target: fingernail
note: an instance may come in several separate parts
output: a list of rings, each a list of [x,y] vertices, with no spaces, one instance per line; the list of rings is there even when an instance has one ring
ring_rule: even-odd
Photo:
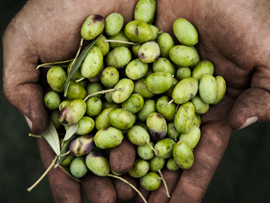
[[[30,129],[32,130],[32,122],[27,116],[23,114],[25,118]]]
[[[258,121],[258,117],[256,116],[252,117],[251,117],[246,120],[246,122],[238,129],[242,129]]]

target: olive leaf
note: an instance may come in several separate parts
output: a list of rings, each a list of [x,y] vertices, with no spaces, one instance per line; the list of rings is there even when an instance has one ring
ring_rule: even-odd
[[[70,139],[76,132],[78,128],[78,124],[76,122],[75,124],[68,126],[67,130],[66,131],[65,136],[63,140],[63,142],[64,142]]]
[[[76,178],[65,168],[60,165],[59,166],[65,173],[78,182],[81,183],[81,180],[77,178]]]
[[[69,87],[70,80],[71,80],[73,75],[80,67],[88,52],[94,45],[102,33],[101,33],[94,39],[93,39],[91,43],[82,51],[80,55],[74,63],[67,77],[66,84],[65,82],[64,96],[66,96],[68,87]]]
[[[69,60],[54,62],[48,63],[44,63],[37,66],[36,69],[37,70],[41,67],[51,67],[55,65],[68,63],[73,61],[73,59],[69,59]]]
[[[59,137],[54,125],[53,124],[51,120],[50,119],[49,124],[42,135],[46,140],[49,144],[56,154],[58,157],[60,154],[60,146]]]

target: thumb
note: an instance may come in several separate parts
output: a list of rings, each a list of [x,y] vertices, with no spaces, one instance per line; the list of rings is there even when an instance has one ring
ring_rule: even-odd
[[[243,92],[237,99],[232,109],[229,117],[229,121],[230,125],[233,130],[237,130],[248,126],[254,123],[262,122],[266,122],[270,121],[270,110],[269,112],[270,104],[270,96],[269,92],[263,89],[257,88],[250,88]]]
[[[11,105],[18,109],[21,113],[25,115],[27,121],[33,133],[38,134],[42,133],[45,129],[47,125],[47,113],[43,101],[43,93],[42,89],[38,84],[40,72],[35,70],[36,66],[38,63],[38,55],[36,50],[27,31],[27,25],[20,13],[18,13],[8,26],[3,36],[3,88],[4,96]]]

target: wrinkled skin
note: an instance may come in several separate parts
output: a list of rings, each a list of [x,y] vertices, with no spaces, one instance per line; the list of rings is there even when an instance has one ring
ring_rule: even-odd
[[[189,0],[158,0],[156,25],[159,29],[172,34],[173,21],[180,17],[186,18],[197,28],[199,35],[199,42],[196,47],[202,59],[209,59],[215,66],[215,75],[221,75],[227,80],[227,94],[221,103],[215,106],[211,106],[210,110],[202,117],[202,137],[194,152],[195,162],[191,169],[183,171],[179,180],[171,196],[170,202],[201,202],[210,181],[220,161],[228,143],[232,131],[245,127],[255,122],[268,122],[270,118],[270,110],[269,80],[270,74],[269,47],[270,39],[269,35],[270,29],[270,1],[242,0],[237,1],[229,0],[214,1],[210,0],[195,1]],[[133,11],[136,1],[123,1],[65,0],[30,0],[21,11],[12,21],[8,27],[3,37],[4,59],[4,69],[3,76],[5,97],[10,103],[26,116],[33,133],[39,134],[45,129],[47,122],[47,115],[43,102],[43,92],[39,82],[41,70],[36,71],[35,67],[39,63],[58,61],[74,57],[80,41],[80,27],[85,19],[92,14],[99,14],[105,17],[112,12],[118,12],[122,14],[126,23],[133,19]],[[80,185],[73,181],[58,169],[54,169],[48,175],[53,194],[56,202],[81,202]],[[49,165],[54,156],[46,146],[45,142],[39,141],[41,155],[45,168]],[[156,194],[155,198],[149,197],[149,202],[157,202],[151,199],[162,199],[164,203],[170,201],[161,192]],[[112,184],[104,184],[104,191],[109,186],[111,191]],[[66,186],[74,192],[67,192]],[[86,191],[90,187],[84,187]]]

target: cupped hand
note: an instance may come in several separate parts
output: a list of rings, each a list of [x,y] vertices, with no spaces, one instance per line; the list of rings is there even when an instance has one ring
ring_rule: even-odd
[[[38,0],[29,0],[19,13],[16,15],[8,26],[3,37],[4,60],[3,77],[3,84],[4,94],[9,103],[18,109],[25,117],[31,129],[34,134],[41,134],[46,128],[48,121],[47,113],[43,101],[43,97],[44,93],[41,80],[42,76],[42,69],[36,70],[37,65],[41,63],[60,61],[70,59],[75,56],[79,46],[81,37],[80,32],[81,27],[85,19],[92,14],[98,14],[104,17],[114,12],[118,12],[122,14],[126,23],[133,19],[133,13],[136,1],[108,1],[102,0],[98,1],[90,0],[50,0],[46,1]],[[81,185],[65,174],[59,167],[51,170],[48,175],[50,185],[54,198],[56,202],[82,202]],[[83,180],[82,186],[90,202],[116,202],[116,193],[113,185],[109,177],[101,178],[91,174]],[[53,152],[45,140],[39,138],[38,142],[41,156],[45,168],[48,168],[55,156]]]
[[[208,113],[202,116],[201,139],[194,152],[195,162],[191,169],[176,173],[165,172],[165,178],[172,180],[169,189],[172,195],[170,201],[160,189],[152,193],[148,199],[149,202],[201,202],[211,179],[220,161],[228,143],[232,129],[236,130],[256,122],[265,122],[270,120],[269,110],[270,102],[269,88],[268,84],[270,75],[269,66],[269,39],[268,35],[270,27],[269,13],[270,3],[265,0],[258,2],[254,0],[242,1],[223,0],[216,2],[208,0],[200,1],[177,0],[179,1],[157,0],[158,10],[156,24],[159,29],[172,34],[172,24],[178,17],[184,17],[196,26],[199,34],[199,42],[196,47],[202,59],[207,59],[215,64],[215,75],[221,75],[227,80],[227,94],[221,103],[211,107]],[[34,0],[28,1],[21,12],[17,14],[8,27],[3,37],[4,59],[4,93],[8,101],[26,116],[33,133],[39,134],[45,129],[47,122],[47,114],[43,104],[43,92],[39,84],[40,72],[35,70],[37,64],[68,59],[74,57],[80,40],[80,28],[84,20],[91,14],[99,14],[105,17],[112,12],[119,12],[124,16],[125,22],[132,20],[134,8],[136,1],[92,1],[88,0],[78,1],[70,0],[45,1]],[[70,179],[58,169],[54,169],[48,175],[50,183],[56,202],[82,202],[80,185]],[[46,168],[53,158],[53,154],[45,153],[50,150],[44,141],[39,141],[41,155]],[[112,202],[116,199],[115,190],[110,198]],[[105,182],[103,186],[111,189],[112,185]],[[63,177],[58,181],[54,181],[56,176]],[[91,196],[91,192],[85,192]],[[85,186],[85,190],[90,188]]]
[[[245,127],[253,123],[266,122],[270,122],[270,88],[269,84],[270,80],[270,52],[269,47],[270,39],[269,35],[270,29],[270,2],[265,0],[261,1],[247,0],[234,1],[230,0],[213,1],[209,0],[197,1],[167,1],[159,1],[158,11],[157,26],[161,28],[166,32],[173,33],[171,25],[177,18],[182,17],[190,21],[197,28],[199,35],[199,42],[196,47],[202,59],[210,60],[215,66],[215,75],[222,75],[225,79],[227,83],[227,91],[226,95],[221,103],[217,105],[211,105],[209,110],[206,114],[202,116],[201,134],[201,139],[194,151],[194,165],[188,170],[183,171],[181,176],[173,192],[170,200],[165,198],[160,190],[150,195],[149,202],[201,202],[211,179],[223,155],[228,143],[232,130],[237,130]]]

